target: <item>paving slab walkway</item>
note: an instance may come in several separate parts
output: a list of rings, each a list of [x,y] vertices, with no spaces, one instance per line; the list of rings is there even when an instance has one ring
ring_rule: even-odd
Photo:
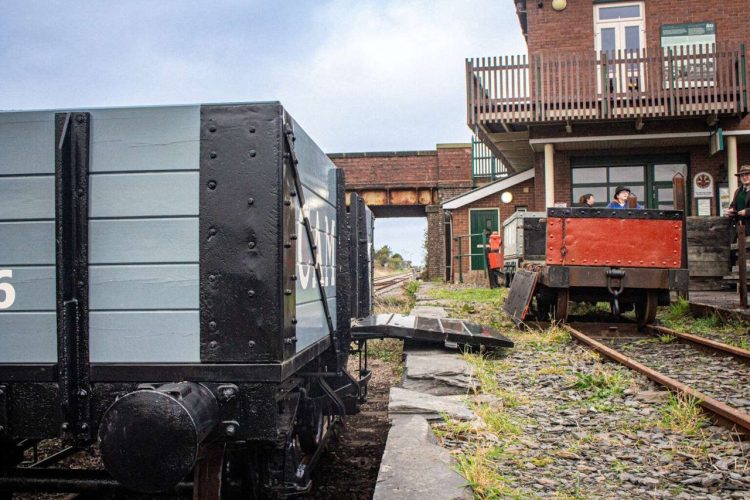
[[[455,418],[470,420],[477,418],[465,403],[465,395],[475,386],[470,365],[455,351],[409,343],[404,346],[405,370],[402,386],[390,389],[389,416],[392,422],[380,468],[374,495],[374,500],[388,500],[401,498],[435,500],[471,499],[473,495],[465,480],[456,470],[456,462],[449,452],[438,445],[430,426],[430,421],[442,419],[442,414],[448,414]],[[412,315],[435,317],[447,317],[445,310],[441,307],[419,305],[420,301],[429,300],[422,290],[430,285],[425,283],[417,294],[417,306],[411,311]]]

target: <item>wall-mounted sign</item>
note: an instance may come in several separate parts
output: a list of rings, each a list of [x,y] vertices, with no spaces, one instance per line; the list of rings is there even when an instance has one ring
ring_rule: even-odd
[[[713,155],[724,150],[723,130],[719,127],[710,132],[709,139],[709,154]]]
[[[716,38],[716,25],[712,22],[697,22],[699,23],[676,24],[666,24],[661,26],[661,47],[675,58],[670,57],[670,62],[665,62],[665,88],[681,88],[712,85],[714,80],[715,63],[712,53]],[[683,56],[690,55],[696,56],[688,59]]]
[[[697,216],[711,216],[711,199],[704,198],[697,200]]]
[[[693,196],[696,198],[712,198],[714,195],[714,186],[713,177],[708,172],[699,172],[694,176],[693,183]]]
[[[731,202],[730,196],[729,189],[727,185],[720,185],[719,190],[720,213],[723,214],[727,211]]]

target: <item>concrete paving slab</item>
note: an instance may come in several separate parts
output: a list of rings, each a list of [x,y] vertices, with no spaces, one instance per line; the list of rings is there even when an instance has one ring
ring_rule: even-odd
[[[411,310],[410,315],[417,316],[437,318],[447,318],[448,314],[443,307],[434,306],[418,305]]]
[[[428,350],[406,350],[405,371],[403,387],[407,389],[424,392],[435,395],[463,394],[480,389],[480,384],[473,376],[474,371],[470,364],[454,353],[432,349]]]
[[[470,410],[469,410],[463,401],[456,401],[455,398],[438,396],[396,387],[392,387],[390,393],[388,410],[390,415],[403,414],[417,414],[429,420],[442,420],[444,415],[460,420],[474,420],[478,417]]]
[[[455,471],[455,461],[448,451],[438,446],[428,422],[424,417],[415,415],[394,417],[381,464],[373,500],[411,499],[416,500],[440,500],[471,499],[473,496],[464,478]]]

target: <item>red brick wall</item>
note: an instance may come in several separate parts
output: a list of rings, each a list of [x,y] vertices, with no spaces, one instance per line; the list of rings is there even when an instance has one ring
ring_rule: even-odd
[[[732,44],[743,43],[750,45],[750,32],[748,28],[747,14],[750,9],[750,0],[728,0],[708,2],[704,0],[645,0],[645,15],[646,47],[654,49],[661,46],[660,31],[661,25],[708,21],[716,23],[716,40],[720,43],[727,42]],[[528,52],[531,57],[540,53],[557,54],[568,52],[578,52],[593,51],[595,46],[594,31],[594,6],[591,1],[577,0],[570,0],[566,9],[560,12],[552,10],[550,1],[544,2],[544,8],[537,8],[537,2],[529,0],[527,4],[528,33],[527,40]],[[741,121],[723,118],[721,125],[725,130],[738,129],[750,129],[750,115]],[[750,78],[750,66],[746,77]]]
[[[464,146],[457,147],[453,146],[441,146],[439,145],[437,149],[437,180],[439,186],[451,187],[456,186],[471,187],[472,172],[471,157],[471,148]]]
[[[336,166],[344,170],[347,190],[365,187],[393,187],[397,186],[418,187],[432,187],[437,185],[438,171],[438,157],[435,151],[417,151],[411,152],[376,153],[350,153],[331,155],[332,160]]]
[[[471,187],[471,148],[467,145],[438,145],[436,150],[426,151],[410,151],[371,153],[346,153],[329,155],[334,163],[345,171],[346,185],[347,189],[386,187],[451,187],[456,186]]]
[[[728,0],[708,2],[704,0],[645,0],[646,39],[647,47],[660,47],[660,27],[664,24],[672,24],[711,21],[716,23],[717,41],[748,42],[750,38],[748,33],[747,16],[750,7],[747,0]],[[594,4],[588,0],[569,0],[567,8],[560,12],[552,10],[550,1],[546,1],[543,8],[538,8],[535,1],[528,0],[527,5],[528,35],[527,43],[530,56],[545,51],[577,51],[594,49]]]

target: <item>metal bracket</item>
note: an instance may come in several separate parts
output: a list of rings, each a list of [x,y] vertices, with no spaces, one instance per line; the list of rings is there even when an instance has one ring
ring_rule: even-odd
[[[607,280],[607,289],[612,295],[612,313],[615,315],[619,315],[620,311],[618,298],[624,289],[626,272],[621,269],[610,269],[606,272]],[[612,283],[616,281],[618,286],[616,286]]]
[[[91,119],[90,112],[56,113],[56,153],[55,157],[56,197],[56,240],[58,363],[63,419],[62,430],[70,437],[81,439],[91,439],[92,433],[90,401],[91,397],[89,356],[88,273],[88,223],[90,131]]]
[[[289,151],[289,158],[293,175],[293,179],[299,202],[301,212],[311,254],[312,262],[318,286],[320,296],[332,342],[337,353],[339,349],[328,303],[328,298],[323,285],[320,264],[317,260],[317,253],[314,241],[311,223],[308,216],[305,212],[305,204],[304,193],[298,168],[299,161],[297,158],[294,146],[295,138],[291,123],[285,120],[284,129],[284,135]]]

